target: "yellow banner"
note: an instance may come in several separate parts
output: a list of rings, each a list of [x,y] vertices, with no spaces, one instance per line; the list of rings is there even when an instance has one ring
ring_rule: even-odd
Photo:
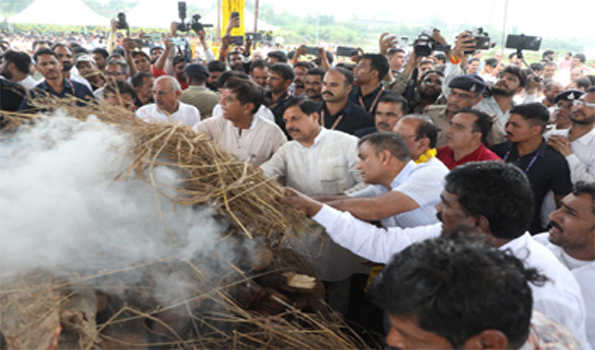
[[[222,26],[221,28],[222,34],[220,35],[225,36],[227,27],[231,16],[232,12],[236,12],[239,13],[240,19],[240,27],[233,28],[231,32],[232,36],[245,36],[245,20],[244,16],[245,0],[222,0]]]

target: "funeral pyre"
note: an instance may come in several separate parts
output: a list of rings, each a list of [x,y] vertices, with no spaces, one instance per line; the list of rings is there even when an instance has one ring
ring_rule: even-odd
[[[256,169],[219,150],[206,137],[180,125],[143,123],[130,112],[105,104],[76,107],[74,101],[37,98],[36,105],[48,112],[32,116],[3,113],[9,123],[0,134],[0,216],[2,243],[0,258],[0,349],[132,349],[293,348],[310,349],[333,348],[363,348],[368,346],[323,303],[324,290],[310,265],[297,253],[282,244],[285,239],[294,239],[314,225],[300,213],[279,204],[277,199],[284,189]]]

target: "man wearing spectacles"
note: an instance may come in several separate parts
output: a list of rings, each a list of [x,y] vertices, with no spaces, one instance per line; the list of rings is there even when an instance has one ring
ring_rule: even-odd
[[[107,82],[124,81],[128,80],[129,70],[129,66],[125,61],[116,59],[112,59],[108,61],[104,74]],[[100,98],[104,97],[103,88],[100,88],[94,91],[95,97]]]
[[[574,100],[579,98],[585,93],[582,91],[573,89],[564,91],[555,96],[554,101],[555,105],[551,108],[549,108],[550,112],[550,119],[554,124],[555,130],[560,130],[569,129],[571,125],[571,122],[569,118],[573,105]]]
[[[442,84],[444,76],[442,72],[434,70],[429,70],[422,75],[413,96],[413,113],[423,113],[427,107],[435,103],[442,92]]]
[[[564,130],[555,130],[550,133],[547,141],[549,145],[565,156],[571,171],[571,179],[573,183],[580,181],[584,181],[591,182],[595,181],[595,131],[593,128],[595,121],[595,87],[590,87],[587,92],[578,99],[574,99],[570,117],[571,124],[570,129]]]

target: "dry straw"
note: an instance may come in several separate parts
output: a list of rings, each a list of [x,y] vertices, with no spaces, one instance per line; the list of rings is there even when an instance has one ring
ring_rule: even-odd
[[[67,347],[82,349],[238,349],[361,349],[371,347],[330,310],[326,315],[304,313],[273,292],[268,300],[282,305],[285,311],[273,315],[244,310],[232,296],[237,286],[258,277],[245,274],[234,266],[235,276],[225,283],[204,283],[195,289],[191,298],[172,301],[167,305],[154,305],[145,308],[127,303],[116,309],[107,320],[95,324],[95,310],[87,305],[98,305],[94,292],[103,279],[111,277],[118,281],[120,275],[141,269],[152,269],[165,261],[156,261],[115,271],[100,272],[96,275],[55,279],[50,274],[37,272],[8,281],[4,280],[0,287],[0,328],[9,342],[8,349],[26,348],[35,349],[64,349],[63,338],[71,339]],[[245,237],[262,237],[270,248],[279,245],[285,235],[302,230],[312,224],[302,213],[278,204],[277,200],[283,193],[283,187],[265,176],[257,169],[218,149],[212,141],[182,125],[145,123],[129,111],[103,102],[77,106],[81,101],[74,98],[62,99],[47,96],[34,99],[32,105],[44,111],[64,109],[69,116],[82,120],[94,115],[105,123],[113,125],[134,138],[133,160],[127,170],[115,180],[123,180],[134,174],[153,184],[157,196],[160,192],[151,176],[153,167],[164,165],[176,170],[186,179],[173,200],[181,205],[211,205],[232,223],[231,233]],[[120,325],[133,325],[135,321],[152,322],[161,327],[169,340],[156,343],[110,333]],[[163,312],[183,307],[187,309],[186,317],[192,321],[195,336],[189,337],[181,335],[160,316]],[[25,126],[46,115],[2,112],[8,123],[0,137],[10,137],[12,129]],[[204,275],[196,264],[186,260],[191,275],[197,280],[204,279]],[[141,293],[150,286],[136,284],[125,286],[127,293]],[[11,347],[9,336],[28,341]],[[207,312],[201,312],[196,304],[212,303]],[[71,317],[76,326],[69,329],[65,325]]]
[[[49,96],[43,96],[32,100],[31,104],[40,110],[49,111],[60,109],[65,110],[69,116],[85,121],[92,114],[103,122],[114,125],[134,138],[135,144],[133,160],[128,169],[118,179],[124,179],[134,174],[155,185],[151,170],[157,166],[167,166],[177,171],[186,179],[183,185],[177,189],[179,195],[172,200],[186,206],[208,204],[215,208],[217,212],[227,217],[235,228],[249,237],[263,237],[267,239],[270,246],[277,246],[285,235],[301,231],[307,225],[312,225],[303,213],[289,207],[279,205],[277,200],[283,193],[283,187],[271,179],[263,175],[260,170],[219,149],[208,137],[181,124],[165,123],[147,123],[136,117],[132,112],[105,102],[90,103],[80,107],[81,101],[75,98],[65,99]],[[8,126],[13,128],[45,115],[3,112],[8,121]]]

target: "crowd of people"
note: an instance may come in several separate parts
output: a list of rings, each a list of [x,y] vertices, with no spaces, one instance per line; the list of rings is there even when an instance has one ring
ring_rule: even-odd
[[[273,47],[267,52],[255,50],[251,42],[236,47],[228,34],[224,36],[215,58],[202,30],[197,30],[195,47],[180,46],[174,24],[168,37],[145,48],[134,37],[117,38],[115,26],[108,37],[82,42],[75,37],[33,41],[27,49],[4,45],[1,65],[0,110],[36,112],[30,100],[43,94],[78,97],[81,104],[102,101],[128,109],[147,122],[180,123],[209,136],[215,144],[288,187],[283,203],[302,210],[320,224],[321,229],[289,244],[309,259],[326,290],[326,302],[349,320],[386,334],[387,345],[400,349],[443,348],[539,349],[553,344],[565,349],[590,349],[595,346],[595,116],[595,71],[587,66],[585,54],[544,51],[541,60],[525,66],[517,53],[483,59],[474,38],[463,32],[452,43],[452,49],[419,56],[411,47],[398,47],[395,36],[381,35],[377,52],[358,52],[339,60],[329,49],[301,46],[288,52]],[[436,29],[432,35],[437,42],[447,43]]]

